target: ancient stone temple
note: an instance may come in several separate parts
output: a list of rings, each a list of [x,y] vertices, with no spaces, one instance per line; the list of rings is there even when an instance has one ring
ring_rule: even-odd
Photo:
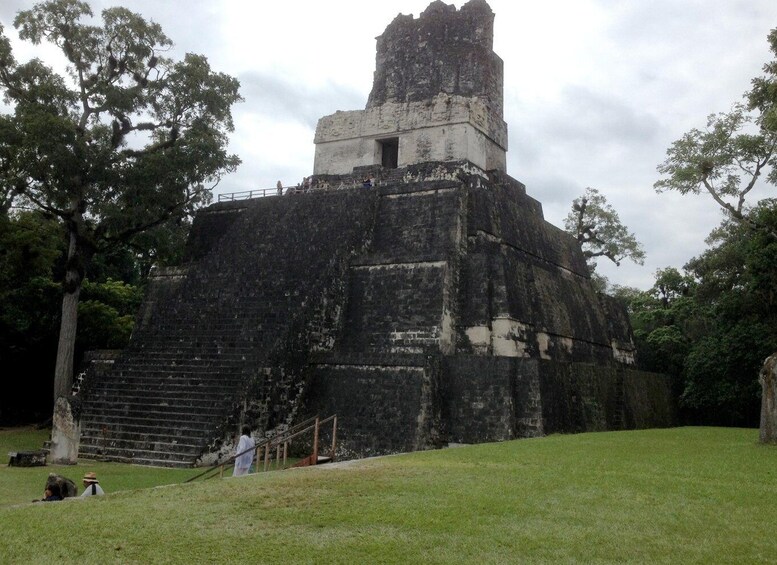
[[[150,464],[191,465],[210,461],[222,454],[240,423],[249,423],[262,434],[274,432],[314,414],[338,414],[338,455],[352,457],[569,432],[672,425],[674,417],[667,377],[636,370],[634,348],[626,314],[592,287],[581,250],[573,237],[544,221],[541,204],[506,172],[507,128],[503,118],[502,60],[492,50],[494,14],[484,0],[471,0],[459,9],[436,1],[418,17],[399,15],[378,39],[374,83],[365,110],[339,112],[321,119],[317,127],[314,172],[309,188],[267,197],[214,204],[197,214],[188,243],[186,261],[179,268],[159,270],[153,279],[129,347],[114,361],[92,371],[83,388],[81,455]]]

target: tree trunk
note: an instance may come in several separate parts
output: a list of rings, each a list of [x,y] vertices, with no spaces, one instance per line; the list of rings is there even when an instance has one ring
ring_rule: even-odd
[[[760,428],[760,441],[763,443],[777,443],[777,352],[766,359],[759,375],[759,380],[762,386],[762,398]]]
[[[77,328],[78,305],[83,275],[77,239],[77,234],[71,231],[65,275],[60,328],[54,380],[54,402],[60,397],[69,397],[73,381],[74,354]]]
[[[50,457],[53,462],[59,464],[76,464],[77,460],[80,426],[78,419],[72,412],[71,399],[71,392],[73,381],[74,359],[78,312],[78,304],[83,275],[82,251],[79,244],[78,230],[81,219],[80,214],[75,214],[75,218],[68,223],[69,235],[69,244],[65,276],[60,329],[54,380],[54,399],[55,405],[53,418]]]

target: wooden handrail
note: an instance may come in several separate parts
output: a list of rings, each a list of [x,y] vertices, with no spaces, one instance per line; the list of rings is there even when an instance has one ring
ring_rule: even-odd
[[[265,437],[256,442],[255,446],[234,455],[222,462],[212,466],[204,471],[184,481],[186,483],[205,477],[203,481],[212,478],[217,472],[222,478],[225,466],[232,464],[240,456],[255,449],[255,459],[258,463],[260,450],[264,447],[264,469],[268,470],[270,459],[270,451],[271,447],[276,447],[276,463],[280,458],[280,446],[283,445],[283,460],[285,468],[288,452],[288,445],[291,440],[302,435],[314,429],[314,440],[312,462],[316,465],[318,454],[318,441],[320,425],[333,421],[331,452],[330,456],[332,460],[335,458],[337,417],[336,414],[322,420],[317,416],[312,417],[289,428],[284,432],[280,433],[273,437]]]

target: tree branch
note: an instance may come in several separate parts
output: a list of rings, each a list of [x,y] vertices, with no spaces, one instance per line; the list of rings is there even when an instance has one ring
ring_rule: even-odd
[[[68,220],[72,216],[72,212],[67,211],[63,210],[50,206],[32,195],[25,191],[24,196],[34,203],[38,207],[50,213],[63,219],[64,220]]]
[[[724,200],[723,200],[709,181],[708,177],[704,176],[701,180],[705,188],[719,205],[728,211],[736,218],[742,220],[743,218],[742,214],[730,204]]]
[[[114,235],[109,236],[99,235],[99,239],[109,244],[125,242],[134,235],[160,225],[171,218],[174,213],[182,209],[194,200],[197,193],[187,192],[186,198],[166,208],[158,217],[151,221],[128,228]]]

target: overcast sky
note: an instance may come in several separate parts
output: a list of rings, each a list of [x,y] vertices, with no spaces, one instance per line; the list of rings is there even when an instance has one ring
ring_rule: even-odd
[[[777,25],[777,0],[547,0],[543,2],[488,0],[496,15],[494,51],[505,61],[505,119],[509,128],[508,174],[526,184],[528,193],[543,203],[546,220],[560,227],[573,199],[588,186],[600,189],[644,246],[648,255],[644,267],[625,262],[618,268],[601,262],[600,269],[613,283],[648,288],[658,267],[681,266],[704,249],[704,239],[723,216],[709,197],[655,194],[656,166],[664,160],[667,147],[691,127],[703,127],[708,114],[727,110],[741,98],[770,56],[765,36]],[[375,60],[375,39],[398,13],[418,15],[429,4],[429,0],[401,0],[370,2],[363,0],[289,0],[282,2],[243,0],[125,0],[121,2],[91,1],[94,11],[119,3],[159,23],[176,44],[175,55],[191,52],[207,55],[214,69],[239,77],[245,102],[233,108],[236,125],[230,148],[244,160],[238,172],[223,180],[218,191],[230,192],[296,183],[312,172],[314,130],[318,118],[340,110],[364,109],[371,86]],[[5,0],[0,4],[0,21],[13,38],[12,21],[17,10],[31,7],[33,2]],[[17,60],[27,59],[33,51],[15,43]]]

